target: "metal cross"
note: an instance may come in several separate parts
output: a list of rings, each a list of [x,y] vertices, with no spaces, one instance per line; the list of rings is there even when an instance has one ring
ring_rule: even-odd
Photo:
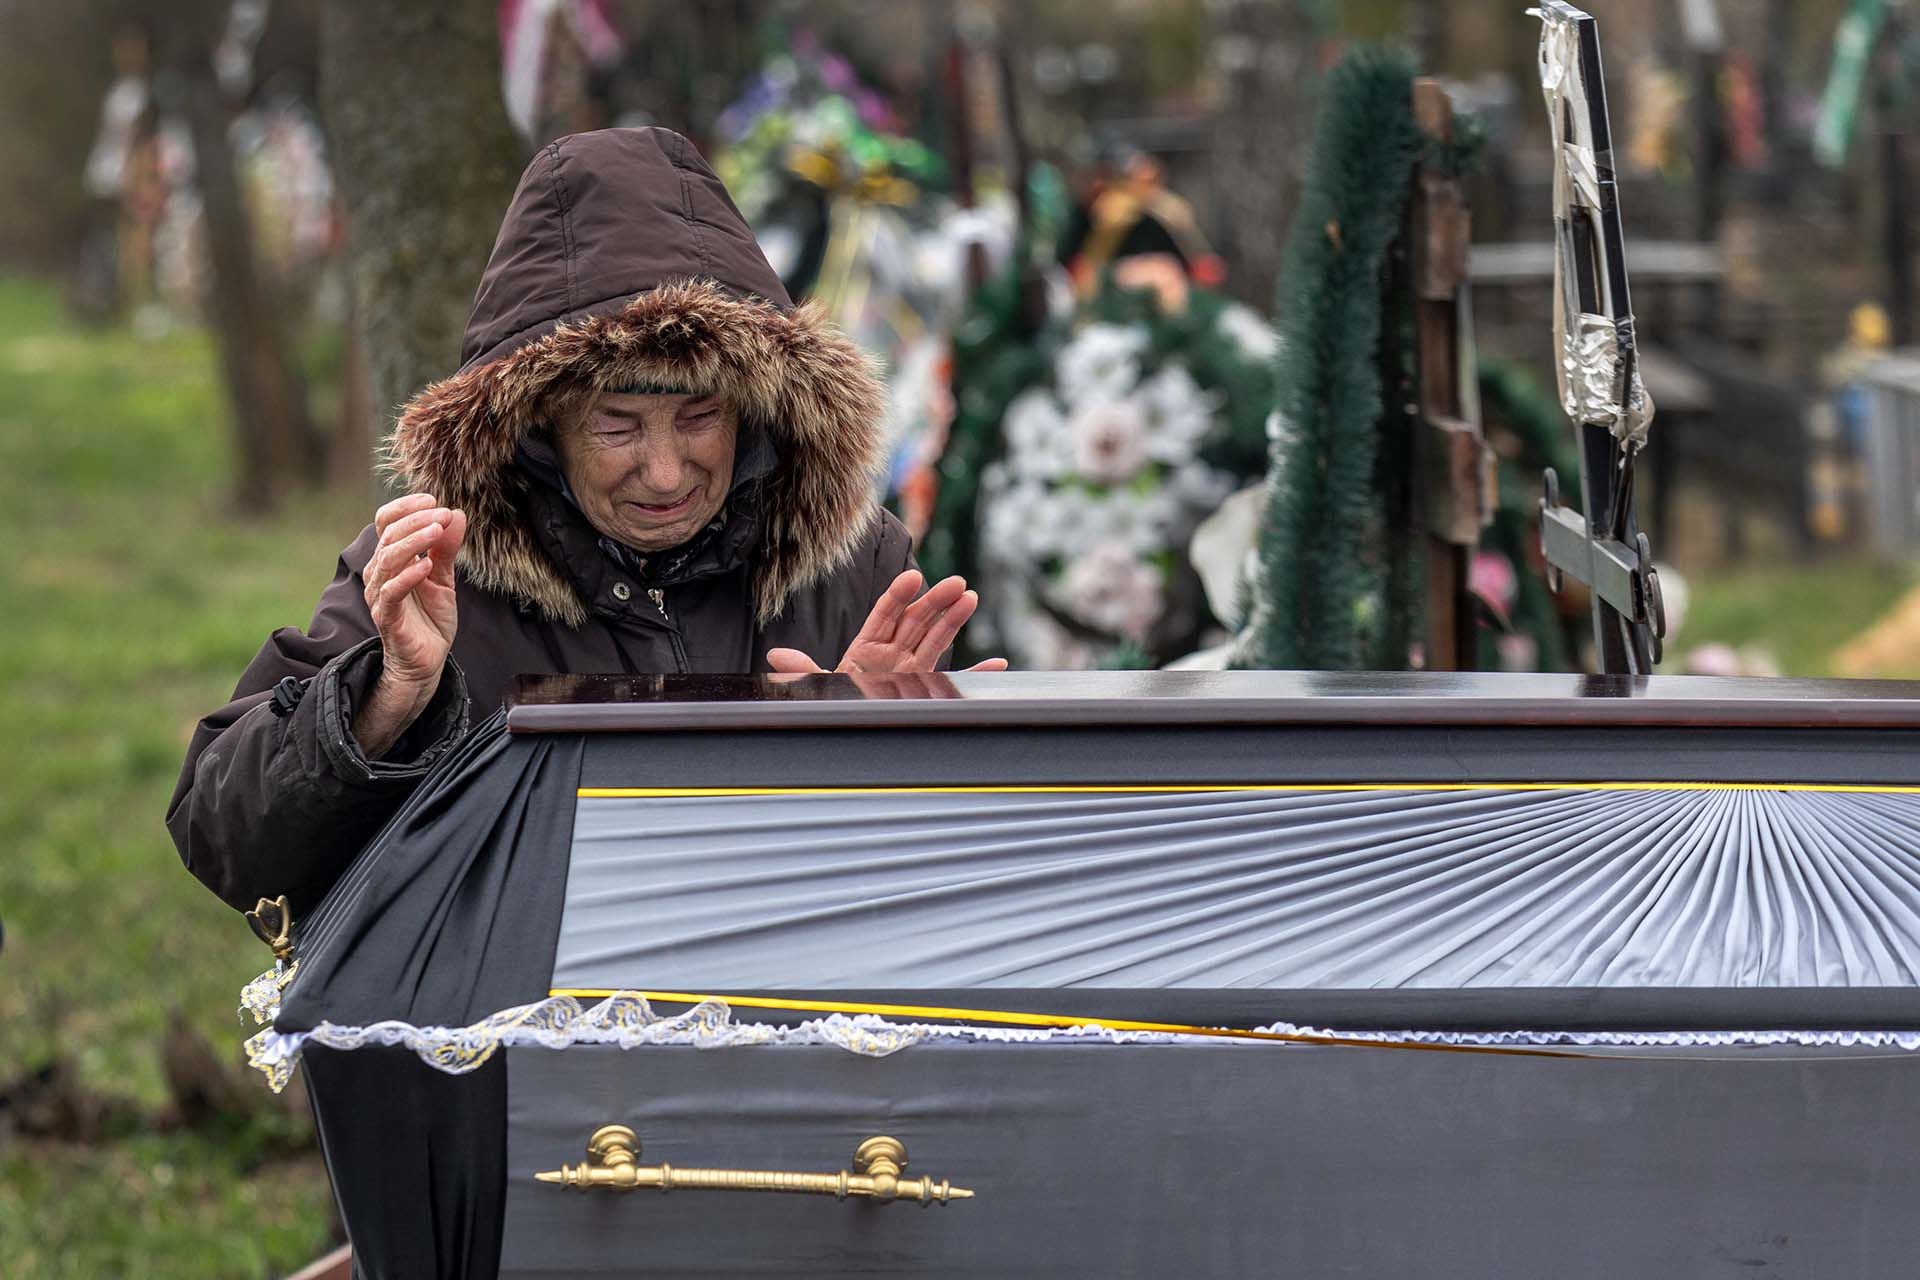
[[[1548,469],[1541,509],[1541,543],[1552,588],[1558,591],[1564,574],[1590,587],[1597,662],[1603,673],[1646,675],[1660,659],[1665,629],[1664,607],[1647,537],[1638,527],[1633,504],[1634,463],[1654,414],[1638,368],[1596,21],[1562,0],[1544,0],[1529,12],[1542,20],[1539,65],[1554,140],[1555,292],[1556,363],[1562,404],[1579,433],[1582,514],[1559,504],[1558,478]]]

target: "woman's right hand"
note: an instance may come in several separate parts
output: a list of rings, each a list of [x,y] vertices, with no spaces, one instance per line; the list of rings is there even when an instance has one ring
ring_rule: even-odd
[[[364,572],[365,599],[382,646],[383,669],[367,704],[355,710],[353,732],[369,758],[379,758],[432,701],[458,628],[454,562],[468,527],[464,512],[440,506],[432,494],[412,494],[384,504],[374,516],[378,544]]]

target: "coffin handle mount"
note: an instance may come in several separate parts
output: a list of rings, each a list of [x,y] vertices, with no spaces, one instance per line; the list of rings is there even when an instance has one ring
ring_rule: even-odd
[[[587,1161],[534,1175],[537,1181],[573,1188],[624,1191],[648,1189],[749,1191],[858,1197],[883,1202],[914,1201],[924,1205],[973,1198],[974,1192],[926,1177],[910,1179],[900,1176],[908,1161],[903,1143],[889,1136],[873,1136],[861,1143],[854,1153],[851,1170],[829,1173],[683,1168],[668,1165],[642,1166],[637,1161],[641,1143],[633,1130],[625,1125],[607,1125],[596,1130],[587,1142]]]

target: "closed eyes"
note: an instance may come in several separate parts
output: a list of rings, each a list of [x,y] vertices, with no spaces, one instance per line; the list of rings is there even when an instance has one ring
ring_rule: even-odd
[[[591,432],[597,438],[604,440],[623,439],[643,432],[646,426],[638,416],[603,410],[594,415],[590,425]],[[674,425],[681,430],[703,430],[720,425],[725,421],[724,406],[716,401],[705,406],[684,412],[676,419]]]

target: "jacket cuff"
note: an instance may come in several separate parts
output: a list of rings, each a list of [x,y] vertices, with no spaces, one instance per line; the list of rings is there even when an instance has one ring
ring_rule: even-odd
[[[334,771],[345,779],[369,782],[409,780],[421,777],[465,735],[469,724],[470,704],[463,672],[449,656],[433,699],[381,760],[370,759],[351,732],[355,706],[364,705],[382,669],[382,648],[376,635],[333,658],[316,677],[308,696],[317,698],[318,737]]]

